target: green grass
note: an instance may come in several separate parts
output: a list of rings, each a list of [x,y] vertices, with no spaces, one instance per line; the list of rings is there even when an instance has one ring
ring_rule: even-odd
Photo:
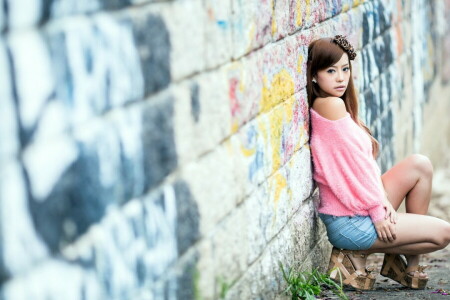
[[[286,271],[280,261],[279,263],[284,278],[288,285],[285,291],[286,294],[290,294],[292,300],[304,299],[309,300],[316,299],[315,296],[320,295],[323,289],[329,289],[341,299],[348,300],[348,298],[342,290],[342,286],[330,279],[328,274],[321,273],[316,269],[310,272],[297,272],[290,268]]]
[[[219,299],[225,299],[226,295],[228,292],[230,288],[235,282],[235,281],[230,282],[225,279],[224,277],[220,276],[215,278],[219,286]]]

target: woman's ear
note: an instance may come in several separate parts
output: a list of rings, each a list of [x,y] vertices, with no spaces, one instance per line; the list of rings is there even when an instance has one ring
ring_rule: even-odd
[[[316,79],[313,77],[312,82],[317,83]]]

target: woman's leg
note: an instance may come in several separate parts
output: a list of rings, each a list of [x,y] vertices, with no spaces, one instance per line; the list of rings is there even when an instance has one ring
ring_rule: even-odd
[[[377,239],[370,249],[362,251],[356,251],[356,253],[362,253],[366,254],[377,253],[389,253],[404,254],[410,257],[411,267],[419,263],[412,260],[420,254],[428,253],[445,248],[450,242],[450,223],[434,217],[407,213],[398,213],[398,220],[396,224],[396,234],[397,238],[391,242],[387,242]],[[365,267],[365,259],[358,257],[350,257],[355,266],[359,269]]]
[[[413,154],[398,163],[385,173],[381,177],[386,192],[390,201],[395,209],[399,207],[404,198],[406,198],[405,203],[406,212],[409,213],[426,215],[428,211],[428,208],[431,198],[433,167],[430,161],[426,156],[418,154]],[[409,266],[419,265],[420,255],[410,255],[406,252],[404,252],[406,258]],[[421,247],[421,249],[426,249],[426,247]]]
[[[395,165],[381,176],[382,181],[389,200],[395,209],[399,209],[398,208],[406,197],[405,203],[406,213],[423,214],[427,213],[431,196],[433,169],[431,162],[426,156],[418,154],[414,154],[409,156]]]
[[[406,197],[405,205],[407,213],[419,214],[423,215],[427,213],[431,195],[433,168],[431,162],[426,156],[418,154],[412,154],[395,165],[381,176],[381,179],[389,200],[395,209],[397,210]],[[411,266],[419,264],[419,255],[414,255],[407,255],[408,264]],[[365,259],[352,259],[357,266],[365,266]],[[384,248],[380,252],[394,251],[396,250]],[[419,250],[427,249],[426,245],[421,245]],[[430,249],[435,249],[434,245],[428,245]],[[411,246],[409,246],[408,251],[411,251]],[[420,253],[420,251],[415,251],[416,254]],[[400,247],[402,251],[406,249]],[[407,254],[405,251],[400,253]],[[435,250],[430,250],[430,252]]]
[[[446,247],[450,242],[450,223],[434,217],[415,214],[403,213],[398,213],[398,220],[396,224],[396,232],[397,238],[391,242],[384,242],[378,238],[372,247],[365,252],[372,253],[378,253],[376,252],[402,254],[411,255],[415,255],[432,252]]]

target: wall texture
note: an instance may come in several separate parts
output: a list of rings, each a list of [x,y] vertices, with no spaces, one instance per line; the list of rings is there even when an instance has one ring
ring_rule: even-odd
[[[278,263],[304,269],[326,266],[330,247],[313,207],[319,198],[313,182],[308,137],[309,115],[305,89],[306,47],[315,38],[344,33],[358,50],[353,73],[358,89],[362,119],[371,127],[382,148],[378,162],[384,171],[406,155],[417,152],[428,153],[436,165],[450,143],[449,99],[450,63],[450,1],[264,0],[0,0],[0,239],[0,300],[100,299],[278,299],[285,286]]]

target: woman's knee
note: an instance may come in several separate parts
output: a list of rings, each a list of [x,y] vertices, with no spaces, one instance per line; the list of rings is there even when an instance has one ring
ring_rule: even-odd
[[[433,173],[433,166],[430,159],[426,156],[421,154],[413,154],[409,157],[412,161],[415,168],[422,174],[426,176],[432,177]]]
[[[447,223],[446,230],[445,228],[446,234],[446,244],[447,246],[450,242],[450,223]]]
[[[450,223],[444,221],[445,223],[442,228],[439,235],[437,236],[436,237],[437,243],[443,248],[445,248],[449,243],[450,245]]]

